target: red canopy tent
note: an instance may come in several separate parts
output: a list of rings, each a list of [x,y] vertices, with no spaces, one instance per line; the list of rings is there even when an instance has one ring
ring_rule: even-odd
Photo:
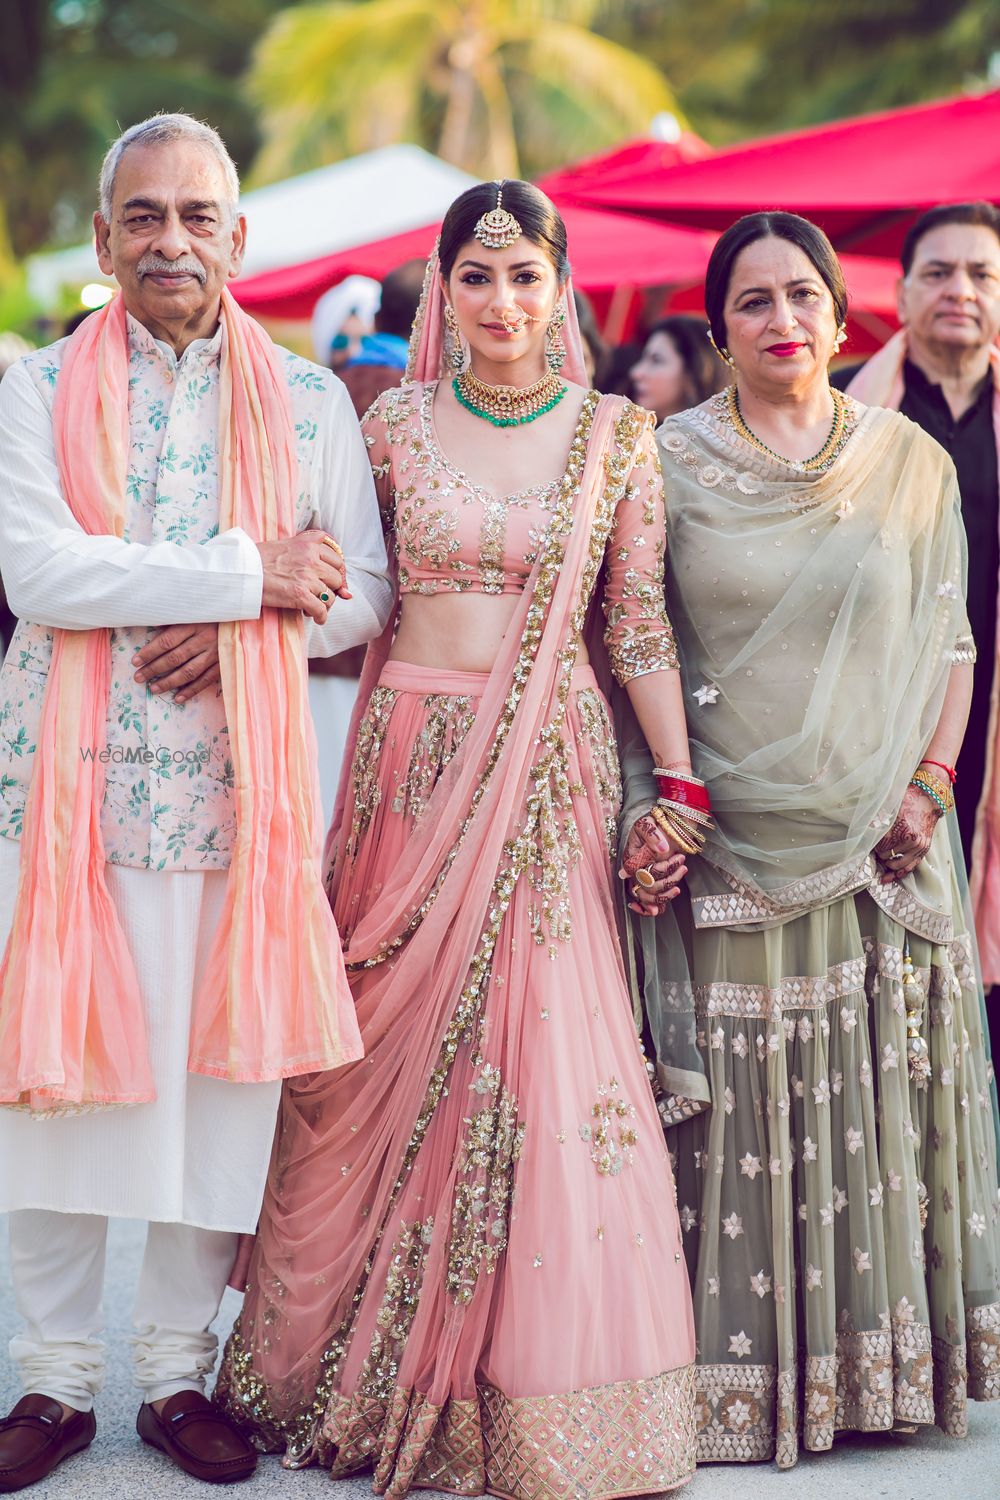
[[[564,200],[704,228],[722,229],[743,213],[780,207],[802,213],[820,224],[839,247],[885,256],[898,254],[905,229],[918,212],[939,203],[981,199],[1000,201],[1000,88],[985,93],[846,120],[741,145],[697,161],[662,168],[653,161],[637,161],[629,174],[583,176],[563,185]]]

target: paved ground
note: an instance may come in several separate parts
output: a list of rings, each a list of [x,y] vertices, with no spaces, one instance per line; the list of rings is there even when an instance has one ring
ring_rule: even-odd
[[[831,1454],[804,1457],[794,1471],[781,1474],[768,1465],[703,1468],[685,1492],[686,1500],[902,1500],[997,1500],[1000,1495],[1000,1403],[972,1409],[971,1436],[965,1444],[950,1440],[934,1429],[911,1438],[840,1439]],[[125,1336],[145,1227],[128,1222],[113,1224],[109,1248],[106,1303],[112,1354],[107,1385],[98,1402],[98,1436],[88,1452],[67,1462],[50,1480],[29,1492],[39,1500],[205,1500],[214,1491],[174,1470],[162,1456],[140,1443],[133,1430],[138,1400],[130,1383]],[[372,1494],[367,1480],[340,1481],[335,1492],[327,1475],[317,1470],[288,1473],[275,1460],[264,1459],[253,1479],[225,1493],[253,1500],[313,1500],[322,1495],[339,1500],[359,1500]],[[6,1225],[0,1234],[0,1349],[16,1327],[6,1249]],[[10,1371],[0,1359],[0,1410],[7,1410],[20,1394]],[[220,1330],[228,1329],[239,1301],[228,1292],[219,1321]]]

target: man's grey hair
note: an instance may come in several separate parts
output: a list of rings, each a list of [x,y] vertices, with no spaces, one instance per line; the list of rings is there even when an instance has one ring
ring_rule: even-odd
[[[237,169],[219,133],[211,126],[183,112],[157,114],[129,127],[110,146],[103,160],[99,183],[99,211],[106,224],[111,224],[115,180],[122,157],[129,147],[162,145],[181,140],[196,142],[210,149],[218,159],[225,177],[227,202],[235,219],[238,209],[240,187]]]

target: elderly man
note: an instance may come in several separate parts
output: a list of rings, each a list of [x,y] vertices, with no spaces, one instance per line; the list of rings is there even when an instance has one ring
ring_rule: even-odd
[[[865,403],[896,407],[931,434],[950,453],[958,472],[963,518],[969,544],[968,611],[978,649],[971,710],[963,748],[957,764],[956,806],[965,855],[971,871],[978,934],[986,984],[1000,984],[1000,769],[996,699],[1000,676],[997,672],[998,576],[1000,572],[1000,485],[997,480],[1000,415],[1000,211],[990,203],[976,202],[936,207],[918,218],[904,239],[898,306],[902,330],[852,378],[847,390]],[[995,993],[988,1006],[994,1058],[1000,1045],[1000,1010]]]
[[[392,599],[369,465],[348,396],[332,375],[276,347],[233,301],[225,283],[239,271],[245,236],[235,168],[218,134],[186,116],[168,114],[131,127],[106,155],[95,227],[101,268],[117,277],[122,294],[69,338],[18,362],[0,388],[0,555],[8,596],[21,621],[0,675],[0,934],[8,938],[0,980],[0,1105],[0,1175],[0,1209],[10,1211],[13,1286],[24,1327],[10,1347],[27,1393],[0,1427],[0,1492],[29,1486],[92,1441],[103,1366],[101,1299],[108,1216],[143,1217],[150,1225],[133,1316],[140,1435],[192,1475],[215,1482],[246,1477],[255,1455],[203,1395],[217,1345],[210,1332],[242,1232],[254,1230],[267,1166],[281,1077],[357,1058],[360,1046],[335,929],[321,889],[316,755],[306,696],[306,654],[329,655],[373,637],[386,622]]]

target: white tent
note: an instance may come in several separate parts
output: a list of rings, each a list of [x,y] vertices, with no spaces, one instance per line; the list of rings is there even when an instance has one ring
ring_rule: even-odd
[[[245,194],[240,205],[248,220],[248,244],[243,273],[250,274],[312,259],[420,226],[442,216],[450,202],[476,179],[412,144],[385,147]],[[28,264],[29,291],[44,306],[52,304],[63,286],[102,280],[92,243],[32,258]]]

